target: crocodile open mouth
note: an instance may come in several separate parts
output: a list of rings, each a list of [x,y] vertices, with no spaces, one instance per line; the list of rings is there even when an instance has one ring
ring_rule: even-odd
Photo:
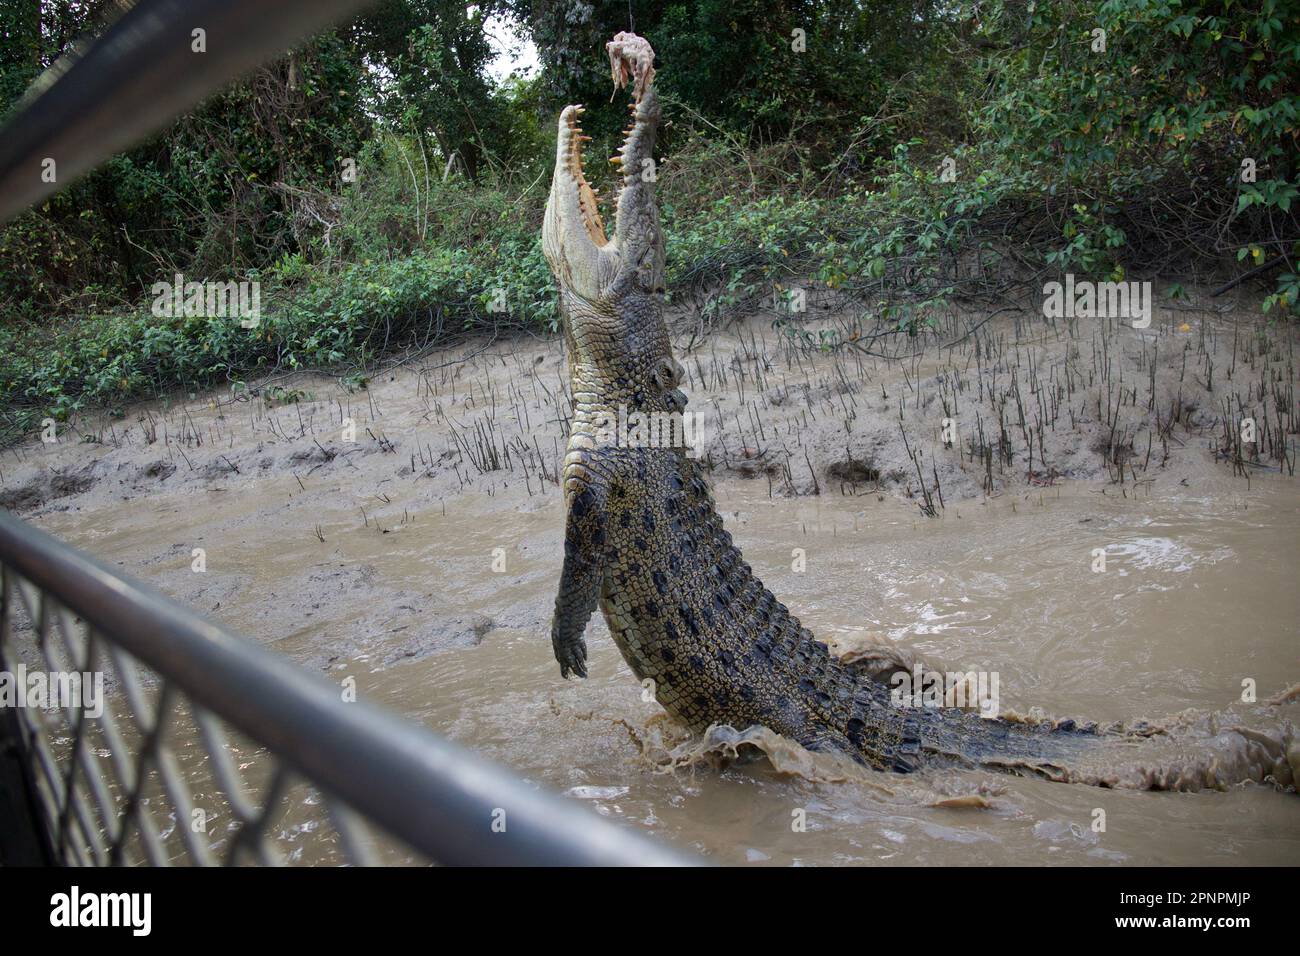
[[[607,241],[604,224],[599,207],[599,195],[586,179],[583,164],[583,143],[592,139],[581,130],[580,117],[586,108],[577,105],[565,113],[569,131],[569,146],[567,158],[568,169],[577,186],[579,207],[583,224],[593,241],[599,246],[605,245]]]
[[[630,120],[618,152],[608,160],[611,164],[621,168],[623,174],[613,203],[616,210],[623,189],[642,173],[643,160],[647,158],[646,138],[652,135],[658,111],[647,108],[647,97],[654,75],[654,53],[647,41],[631,33],[619,33],[606,46],[610,59],[612,79],[616,90],[632,85],[632,99],[629,104]],[[580,119],[586,108],[576,105],[565,111],[564,117],[568,128],[567,166],[577,186],[579,208],[584,228],[598,246],[606,245],[608,240],[601,212],[601,195],[586,179],[584,168],[584,143],[592,140],[582,130]]]

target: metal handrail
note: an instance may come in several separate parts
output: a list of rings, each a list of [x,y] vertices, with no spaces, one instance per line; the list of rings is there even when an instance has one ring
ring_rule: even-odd
[[[559,797],[537,791],[496,766],[383,709],[360,701],[344,702],[338,686],[192,612],[150,588],[0,510],[0,562],[92,624],[96,632],[152,669],[175,688],[273,752],[300,774],[433,860],[452,864],[573,865],[681,865],[697,862],[604,820]],[[507,823],[503,833],[492,831],[493,813],[501,810]]]
[[[100,161],[134,144],[229,81],[297,44],[302,38],[367,6],[370,0],[143,0],[119,18],[46,89],[19,111],[0,132],[0,224],[94,168]],[[192,30],[204,29],[206,52],[194,52]],[[57,180],[47,183],[42,162],[53,158]]]

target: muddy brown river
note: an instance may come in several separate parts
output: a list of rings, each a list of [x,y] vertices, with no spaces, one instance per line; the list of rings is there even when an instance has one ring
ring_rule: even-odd
[[[722,863],[772,865],[1293,864],[1300,860],[1300,799],[1272,785],[1246,784],[1222,792],[1168,793],[1101,789],[979,770],[930,769],[908,776],[842,770],[783,741],[739,761],[686,739],[642,693],[597,615],[588,633],[590,680],[562,681],[549,644],[549,617],[559,570],[563,506],[546,473],[562,446],[557,387],[562,371],[557,344],[547,341],[462,376],[404,368],[355,396],[322,379],[301,380],[309,395],[294,406],[196,399],[157,410],[153,441],[135,415],[108,428],[103,446],[32,445],[6,467],[8,488],[36,468],[74,473],[97,455],[89,486],[37,504],[33,521],[336,682],[353,676],[360,694],[630,828]],[[1105,474],[1005,483],[991,495],[951,493],[938,517],[926,518],[901,483],[783,494],[771,471],[721,468],[714,476],[719,511],[758,577],[820,638],[840,650],[882,643],[956,669],[998,674],[1001,710],[1134,723],[1226,711],[1245,724],[1296,721],[1298,708],[1243,701],[1243,689],[1254,686],[1259,702],[1300,681],[1300,494],[1291,475],[1260,466],[1245,480],[1187,431],[1167,466],[1118,483]],[[299,786],[274,831],[277,843],[297,863],[337,862],[336,843],[314,839],[323,814],[311,791]],[[502,447],[512,440],[519,467],[476,472],[457,439],[494,407]],[[357,455],[328,443],[347,416],[360,423]],[[201,749],[183,731],[176,741],[186,770],[200,777]],[[728,433],[724,406],[718,440],[744,459],[744,424]],[[857,370],[877,393],[902,376],[874,366]],[[247,746],[234,755],[255,774],[266,756]],[[382,841],[377,848],[387,862],[417,862]],[[236,472],[200,474],[224,456]],[[795,380],[806,370],[776,367],[768,375]],[[525,481],[524,448],[532,449],[536,472]],[[207,570],[193,571],[193,548],[203,548]],[[741,333],[714,348],[748,349]]]

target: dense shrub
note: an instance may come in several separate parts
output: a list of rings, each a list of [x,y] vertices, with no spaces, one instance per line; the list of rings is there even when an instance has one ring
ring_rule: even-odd
[[[1192,0],[992,0],[946,4],[838,4],[825,0],[727,4],[706,0],[549,0],[533,4],[387,0],[368,17],[297,50],[0,231],[1,426],[9,437],[40,419],[175,388],[241,381],[277,368],[351,367],[476,331],[554,327],[553,293],[538,239],[560,105],[608,89],[598,45],[633,12],[640,30],[657,43],[666,116],[658,193],[667,237],[669,299],[715,322],[810,278],[849,297],[900,333],[913,333],[924,305],[953,296],[989,298],[1034,286],[1045,272],[1202,278],[1257,267],[1271,285],[1264,309],[1291,316],[1300,300],[1300,170],[1300,8],[1270,0],[1247,4]],[[234,320],[153,317],[148,286],[178,272],[190,280],[256,279],[262,283],[262,323],[251,331]],[[21,10],[0,15],[0,95],[8,103],[69,39],[77,3],[41,5],[51,19],[37,32]],[[509,7],[524,13],[543,51],[540,77],[484,85],[483,17]],[[599,160],[615,147],[623,106],[593,105],[588,172],[599,185],[613,175]],[[790,49],[791,29],[807,31],[808,52]],[[355,162],[356,180],[340,176],[345,158]]]

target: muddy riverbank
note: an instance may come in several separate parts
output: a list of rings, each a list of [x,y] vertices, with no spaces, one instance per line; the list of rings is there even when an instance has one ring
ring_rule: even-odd
[[[27,442],[0,455],[0,504],[334,680],[354,677],[362,694],[629,824],[729,863],[1285,863],[1300,858],[1300,800],[1268,785],[1189,795],[1108,791],[973,771],[837,777],[797,748],[718,769],[716,759],[680,759],[691,747],[643,696],[599,621],[592,623],[590,681],[562,682],[548,646],[549,620],[559,568],[563,507],[556,483],[569,414],[561,344],[557,338],[470,344],[374,375],[365,390],[346,391],[334,377],[303,375],[132,408],[123,419],[83,419],[51,443]],[[1299,488],[1296,483],[1296,334],[1255,314],[1188,307],[1161,310],[1147,331],[1112,320],[1048,320],[1028,312],[946,316],[901,353],[876,342],[830,354],[800,348],[762,316],[706,337],[681,359],[724,521],[760,577],[822,639],[841,651],[877,642],[947,664],[1000,674],[1002,709],[1128,722],[1224,711],[1247,726],[1295,719],[1297,707],[1242,702],[1243,682],[1254,681],[1260,701],[1300,679]],[[281,837],[292,844],[316,810],[309,803],[292,809]],[[843,316],[813,314],[802,328],[844,327]],[[1105,832],[1092,829],[1096,808],[1107,810]],[[791,830],[793,810],[803,810],[807,829]],[[332,857],[303,844],[307,860]]]

